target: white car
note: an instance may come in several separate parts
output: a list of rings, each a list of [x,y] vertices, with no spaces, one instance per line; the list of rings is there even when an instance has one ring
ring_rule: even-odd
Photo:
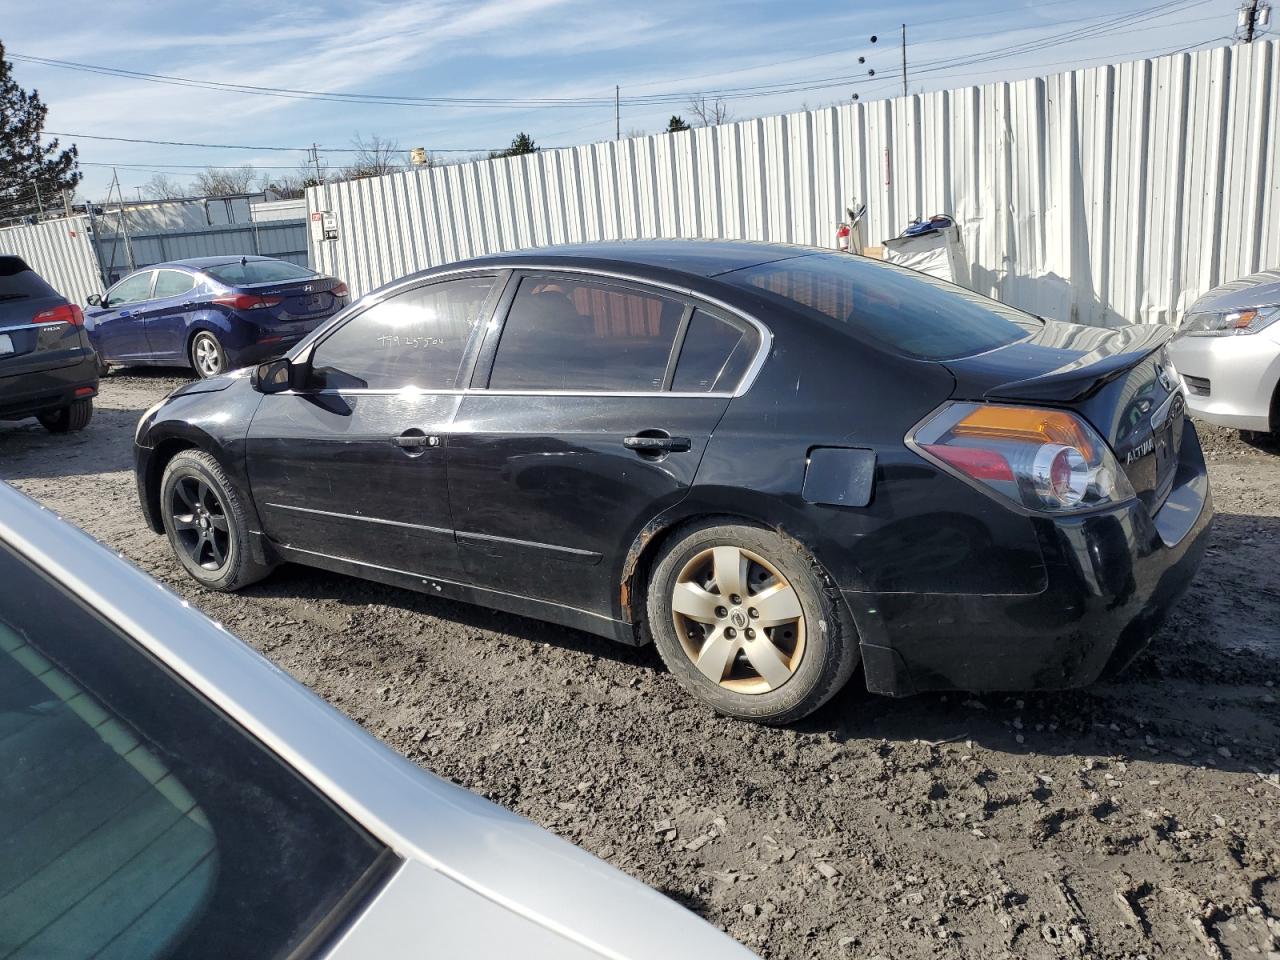
[[[1168,350],[1184,385],[1188,409],[1195,415],[1212,423],[1249,432],[1280,432],[1280,321],[1280,269],[1262,272],[1219,286],[1200,297],[1189,310]]]
[[[0,901],[0,957],[147,960],[154,958],[329,958],[333,960],[421,958],[744,960],[754,955],[664,896],[508,811],[417,768],[153,580],[5,484],[0,482]]]

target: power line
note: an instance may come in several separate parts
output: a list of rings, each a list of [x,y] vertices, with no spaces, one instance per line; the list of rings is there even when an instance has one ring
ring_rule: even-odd
[[[157,83],[200,88],[224,92],[345,103],[403,106],[430,106],[513,109],[560,109],[575,108],[598,109],[610,106],[644,106],[682,102],[695,95],[750,99],[868,83],[870,78],[859,75],[846,75],[680,92],[669,91],[624,97],[532,97],[528,98],[422,97],[399,94],[368,94],[332,92],[231,83],[162,74],[154,74],[95,64],[10,53],[12,59],[56,67]],[[1118,16],[1078,18],[1074,23],[1103,19],[1092,26],[1001,47],[965,59],[936,61],[921,65],[918,72],[968,65],[1036,51],[1068,42],[1100,36],[1116,26],[1124,25],[1165,9],[1186,9],[1210,0],[1172,0]]]
[[[99,140],[141,144],[193,147],[215,149],[230,149],[250,151],[274,151],[309,152],[313,147],[265,146],[258,146],[192,142],[121,137],[44,131],[45,135],[49,136]],[[466,153],[483,152],[497,148],[433,148],[428,152],[451,153]],[[321,153],[360,153],[365,151],[359,148],[331,148],[319,147]]]

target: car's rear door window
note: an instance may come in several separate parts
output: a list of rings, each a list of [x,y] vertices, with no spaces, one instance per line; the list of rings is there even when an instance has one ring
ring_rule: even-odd
[[[150,298],[154,271],[142,271],[124,279],[109,291],[107,300],[110,307],[117,307],[144,301]]]
[[[908,269],[848,254],[813,253],[720,274],[716,279],[763,294],[784,306],[827,320],[847,324],[852,334],[899,354],[926,360],[943,360],[975,355],[1021,340],[1043,326],[1038,318],[953,284]]]
[[[590,279],[551,277],[526,277],[521,280],[503,327],[488,385],[491,390],[606,392],[647,392],[660,391],[685,308],[683,301],[639,288]]]
[[[194,277],[190,274],[176,270],[159,270],[157,274],[153,295],[153,299],[160,299],[174,297],[190,292],[194,286]]]
[[[279,958],[306,955],[395,861],[383,846],[284,762],[122,633],[6,548],[0,550],[0,767],[0,957],[16,960],[70,957],[109,960]]]
[[[734,392],[748,369],[758,347],[759,335],[751,325],[716,316],[702,310],[694,310],[680,352],[671,388],[674,392],[697,393]]]
[[[332,389],[398,389],[446,390],[456,388],[459,370],[471,333],[486,311],[496,280],[491,276],[474,276],[437,282],[391,296],[355,316],[316,346],[311,361],[314,386]]]

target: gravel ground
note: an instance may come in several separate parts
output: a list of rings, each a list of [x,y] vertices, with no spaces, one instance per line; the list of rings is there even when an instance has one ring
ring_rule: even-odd
[[[1280,450],[1244,445],[1233,432],[1202,426],[1219,516],[1212,546],[1197,582],[1145,654],[1115,681],[1068,694],[1009,696],[931,695],[893,702],[850,688],[797,729],[767,729],[718,718],[689,700],[650,650],[625,649],[573,631],[299,567],[286,567],[239,596],[204,593],[182,574],[164,539],[146,530],[135,502],[130,445],[138,415],[180,381],[167,373],[106,379],[94,421],[83,434],[53,438],[33,423],[0,424],[0,476],[52,507],[182,594],[409,758],[536,821],[679,900],[767,957],[1280,957],[1280,544]]]

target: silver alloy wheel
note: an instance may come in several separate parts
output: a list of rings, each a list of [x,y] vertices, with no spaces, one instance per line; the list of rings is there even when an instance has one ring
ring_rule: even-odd
[[[196,565],[215,573],[226,565],[230,552],[230,530],[225,508],[215,488],[199,476],[189,475],[179,477],[173,487],[169,509],[176,543]]]
[[[725,689],[748,694],[768,693],[788,681],[800,666],[805,649],[805,619],[798,592],[774,566],[753,551],[723,544],[700,551],[683,566],[676,580],[672,598],[672,611],[677,635],[687,656],[702,674]]]
[[[222,372],[222,361],[219,347],[217,342],[213,336],[207,333],[199,333],[193,344],[192,353],[198,372],[205,377],[215,376]]]

